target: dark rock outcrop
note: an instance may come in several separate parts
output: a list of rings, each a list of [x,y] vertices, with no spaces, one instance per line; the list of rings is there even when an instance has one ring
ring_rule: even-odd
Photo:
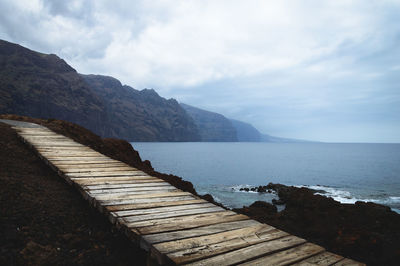
[[[202,141],[213,142],[231,142],[237,141],[236,131],[231,122],[231,121],[220,114],[204,110],[185,104],[181,103],[181,105],[185,110],[193,119],[199,131]]]
[[[295,235],[305,238],[322,246],[328,250],[353,259],[364,262],[370,265],[397,265],[400,260],[400,215],[392,211],[388,207],[374,203],[356,202],[356,204],[342,204],[330,198],[313,194],[317,191],[304,188],[291,187],[279,184],[269,184],[266,188],[275,190],[279,196],[281,201],[286,204],[286,208],[279,213],[275,211],[272,204],[266,203],[253,205],[235,210],[253,218],[271,225]]]

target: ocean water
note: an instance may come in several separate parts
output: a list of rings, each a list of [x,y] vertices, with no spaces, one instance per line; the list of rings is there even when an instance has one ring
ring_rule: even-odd
[[[400,213],[400,144],[365,144],[309,143],[207,143],[201,142],[189,143],[153,143],[131,143],[134,148],[139,151],[142,159],[150,160],[153,166],[157,171],[177,175],[193,183],[197,191],[202,194],[209,193],[218,201],[229,207],[240,207],[250,204],[256,200],[271,201],[276,195],[265,193],[258,193],[240,192],[239,188],[262,185],[266,185],[270,182],[299,186],[304,186],[324,191],[322,195],[331,197],[343,203],[354,203],[359,200],[364,201],[370,201],[386,205]]]

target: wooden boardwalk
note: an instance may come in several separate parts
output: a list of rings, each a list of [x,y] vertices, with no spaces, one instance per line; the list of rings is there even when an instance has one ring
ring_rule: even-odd
[[[215,265],[294,265],[364,265],[326,251],[321,247],[268,225],[257,222],[246,216],[222,208],[197,197],[190,193],[181,191],[163,180],[149,175],[120,161],[114,160],[90,148],[43,127],[32,127],[14,126],[14,128],[25,143],[32,147],[42,159],[70,184],[76,187],[87,201],[104,214],[133,241],[149,252],[154,259],[160,264]]]

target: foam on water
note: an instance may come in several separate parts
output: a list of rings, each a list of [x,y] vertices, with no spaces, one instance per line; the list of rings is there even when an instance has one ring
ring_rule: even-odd
[[[396,196],[378,195],[370,195],[370,197],[363,197],[355,195],[349,191],[343,190],[343,189],[326,186],[318,185],[311,186],[305,185],[299,185],[295,187],[304,187],[319,191],[314,194],[332,198],[337,201],[342,203],[353,204],[358,201],[367,202],[371,202],[388,206],[392,208],[396,212],[400,213],[400,197]]]

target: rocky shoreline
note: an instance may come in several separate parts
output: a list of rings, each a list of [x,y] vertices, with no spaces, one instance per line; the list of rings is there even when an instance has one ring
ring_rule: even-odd
[[[234,210],[245,214],[259,221],[264,222],[295,235],[305,238],[322,246],[328,250],[353,259],[364,262],[370,265],[397,265],[400,260],[400,215],[392,211],[388,207],[372,203],[342,204],[331,199],[318,195],[314,195],[315,191],[305,188],[290,187],[278,184],[271,184],[248,189],[250,191],[256,191],[262,193],[277,193],[279,198],[274,205],[266,202],[256,202],[249,206]],[[177,176],[160,173],[154,170],[149,161],[142,161],[138,152],[127,142],[123,140],[108,138],[103,139],[83,127],[66,121],[50,119],[38,119],[13,115],[0,115],[0,118],[18,120],[37,123],[45,126],[56,132],[71,138],[100,152],[114,159],[122,161],[149,174],[163,179],[182,190],[198,195],[192,184]],[[117,257],[110,258],[113,264],[125,264]],[[275,205],[285,204],[285,209],[279,213]],[[202,198],[215,203],[211,195],[203,195]],[[24,246],[15,247],[12,252],[19,254]],[[40,251],[36,255],[34,251],[30,253],[31,258],[40,257]],[[5,205],[10,204],[9,200],[5,195],[2,201]],[[87,206],[83,200],[79,204]],[[47,223],[42,226],[49,226]]]
[[[332,252],[364,262],[368,265],[397,265],[400,260],[400,215],[393,211],[389,207],[369,202],[357,202],[353,204],[342,204],[330,198],[315,194],[317,190],[270,183],[268,185],[242,189],[242,191],[252,191],[262,193],[275,193],[279,196],[279,200],[275,200],[274,204],[258,201],[249,206],[237,209],[234,211],[245,214],[261,222],[267,223],[292,234],[300,236],[320,245]],[[284,211],[278,212],[276,205],[285,204]]]

